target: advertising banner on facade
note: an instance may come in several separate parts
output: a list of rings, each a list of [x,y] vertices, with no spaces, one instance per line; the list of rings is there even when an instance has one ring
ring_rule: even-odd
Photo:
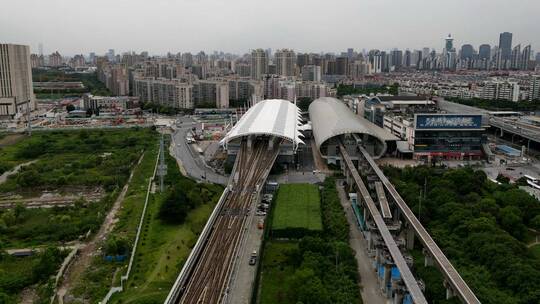
[[[416,129],[420,130],[421,129],[478,129],[482,128],[482,115],[475,115],[461,114],[457,115],[453,114],[415,114]]]

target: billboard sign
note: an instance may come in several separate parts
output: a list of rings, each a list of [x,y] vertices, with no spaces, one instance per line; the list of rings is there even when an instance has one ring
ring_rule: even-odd
[[[416,114],[416,129],[478,129],[482,128],[482,116],[480,115],[458,114],[460,115],[450,114]]]

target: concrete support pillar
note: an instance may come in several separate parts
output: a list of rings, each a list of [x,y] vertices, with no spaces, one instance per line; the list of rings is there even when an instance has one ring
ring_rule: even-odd
[[[384,265],[384,276],[383,287],[387,297],[391,298],[392,297],[391,278],[391,272],[392,266],[388,263]]]
[[[252,136],[248,136],[247,142],[247,146],[249,150],[250,149],[252,148],[252,144],[253,138]]]
[[[268,140],[268,149],[269,151],[273,149],[274,143],[274,141],[272,137],[271,136]]]
[[[403,302],[403,292],[401,290],[397,291],[394,295],[393,304],[402,304]]]
[[[446,298],[447,300],[455,296],[454,292],[450,287],[446,287]]]
[[[425,253],[425,257],[424,261],[425,261],[424,265],[425,267],[432,266],[433,266],[433,259],[429,254]]]
[[[503,128],[501,128],[500,131],[500,137],[503,137],[504,133]]]
[[[406,247],[409,251],[410,250],[414,249],[414,242],[415,234],[413,229],[410,226],[406,228]]]

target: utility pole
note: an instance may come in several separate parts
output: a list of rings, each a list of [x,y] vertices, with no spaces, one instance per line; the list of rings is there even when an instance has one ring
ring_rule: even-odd
[[[27,101],[26,113],[27,119],[27,128],[28,134],[31,138],[31,134],[32,130],[31,128],[30,111],[30,104],[31,100],[29,98]]]
[[[158,171],[157,173],[160,178],[160,192],[164,192],[164,175],[165,177],[167,171],[167,167],[164,161],[164,139],[163,134],[161,134],[160,145],[159,157],[160,159],[159,161],[160,163],[158,167]]]

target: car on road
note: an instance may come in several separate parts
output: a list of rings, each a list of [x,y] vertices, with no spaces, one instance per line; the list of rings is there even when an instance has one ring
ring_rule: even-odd
[[[256,250],[252,251],[252,252],[250,256],[249,264],[251,265],[255,265],[257,260],[258,254],[257,256],[257,251]]]
[[[262,211],[257,211],[256,214],[258,216],[265,216],[266,214],[266,212]]]

